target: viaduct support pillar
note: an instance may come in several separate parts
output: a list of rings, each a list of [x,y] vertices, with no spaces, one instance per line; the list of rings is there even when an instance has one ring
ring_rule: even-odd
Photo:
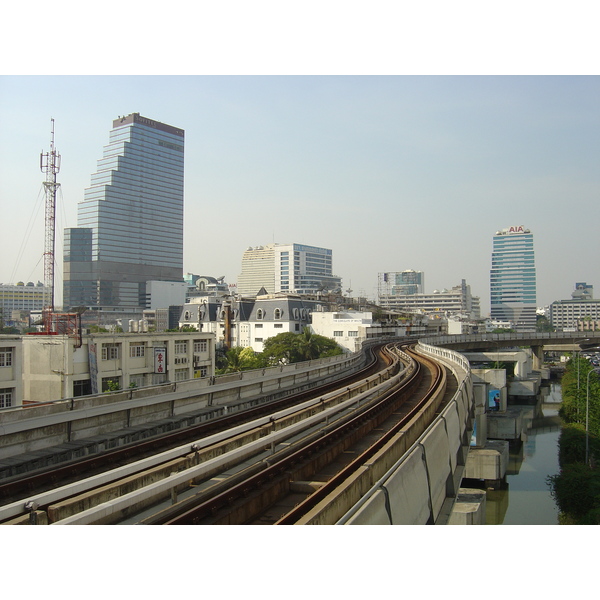
[[[534,371],[541,371],[543,367],[544,359],[544,355],[543,353],[544,347],[540,345],[538,346],[532,346],[533,360],[532,366]]]

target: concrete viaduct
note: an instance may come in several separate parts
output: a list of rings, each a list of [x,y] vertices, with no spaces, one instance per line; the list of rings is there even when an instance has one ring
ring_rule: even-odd
[[[485,491],[461,488],[462,478],[498,480],[504,476],[508,459],[508,442],[487,439],[487,385],[477,381],[470,364],[463,354],[513,348],[531,347],[540,366],[544,350],[583,350],[600,345],[600,332],[577,333],[516,333],[440,336],[420,340],[418,349],[446,365],[456,379],[457,389],[452,399],[415,443],[338,524],[479,524],[485,522]],[[12,451],[5,444],[0,453],[16,458],[19,434],[31,444],[32,428],[39,431],[50,426],[56,441],[65,435],[71,437],[76,421],[89,426],[96,419],[102,420],[105,412],[110,410],[104,402],[95,407],[91,397],[76,408],[67,402],[21,412],[12,422],[4,422],[0,432],[15,441]],[[322,376],[332,374],[358,360],[357,354],[343,359],[316,361],[311,365],[296,365],[265,375],[246,373],[237,380],[221,385],[223,398],[217,398],[215,386],[205,391],[211,398],[203,406],[214,411],[226,398],[229,402],[233,393],[239,402],[243,395],[281,388],[282,378],[310,378],[309,371],[316,370]],[[180,410],[191,408],[182,384],[168,393],[154,398],[134,398],[135,393],[125,391],[119,403],[128,426],[132,426],[131,418],[134,411],[141,410],[140,421],[147,421],[156,416],[156,410],[172,416]],[[476,445],[472,443],[474,428],[478,431]],[[37,443],[43,447],[42,440],[38,437]],[[195,404],[199,400],[196,389]]]

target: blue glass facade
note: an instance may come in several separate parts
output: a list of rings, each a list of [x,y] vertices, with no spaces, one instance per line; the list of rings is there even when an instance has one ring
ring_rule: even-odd
[[[134,113],[114,121],[108,144],[91,179],[91,186],[85,190],[84,200],[78,205],[78,227],[65,231],[64,307],[83,305],[99,308],[129,308],[145,307],[146,281],[182,281],[183,265],[184,131]]]
[[[492,266],[490,274],[491,319],[511,322],[513,328],[519,331],[536,331],[536,273],[534,255],[533,233],[521,226],[515,226],[497,232],[493,239]]]

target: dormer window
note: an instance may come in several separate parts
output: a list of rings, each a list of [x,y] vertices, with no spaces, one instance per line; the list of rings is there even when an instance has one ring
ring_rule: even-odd
[[[277,320],[281,319],[282,315],[282,313],[281,309],[277,308],[274,312],[274,318]]]
[[[263,309],[258,309],[256,315],[257,320],[262,320],[264,317],[264,313]]]

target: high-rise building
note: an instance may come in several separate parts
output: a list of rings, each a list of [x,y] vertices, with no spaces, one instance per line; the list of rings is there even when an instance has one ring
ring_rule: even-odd
[[[401,272],[387,272],[378,274],[378,293],[380,300],[388,296],[424,294],[424,271],[406,270]]]
[[[66,309],[82,305],[99,310],[134,312],[147,308],[147,281],[183,282],[184,130],[133,113],[114,121],[107,145],[91,179],[91,186],[85,190],[84,199],[78,206],[78,227],[64,230],[63,304]]]
[[[237,283],[237,294],[255,296],[263,289],[268,293],[315,294],[321,292],[341,292],[341,278],[333,275],[332,264],[332,251],[328,249],[298,244],[270,244],[265,246],[251,247],[244,252],[242,259],[242,270]]]
[[[513,329],[520,331],[536,331],[536,273],[534,257],[533,234],[522,226],[513,226],[497,232],[493,238],[492,267],[490,273],[491,319],[501,321],[510,322]]]
[[[41,311],[45,305],[46,298],[48,297],[48,288],[43,283],[39,282],[35,285],[32,281],[25,284],[19,281],[16,285],[10,284],[0,284],[0,326],[13,325],[22,322],[22,314],[29,314],[33,311]]]

